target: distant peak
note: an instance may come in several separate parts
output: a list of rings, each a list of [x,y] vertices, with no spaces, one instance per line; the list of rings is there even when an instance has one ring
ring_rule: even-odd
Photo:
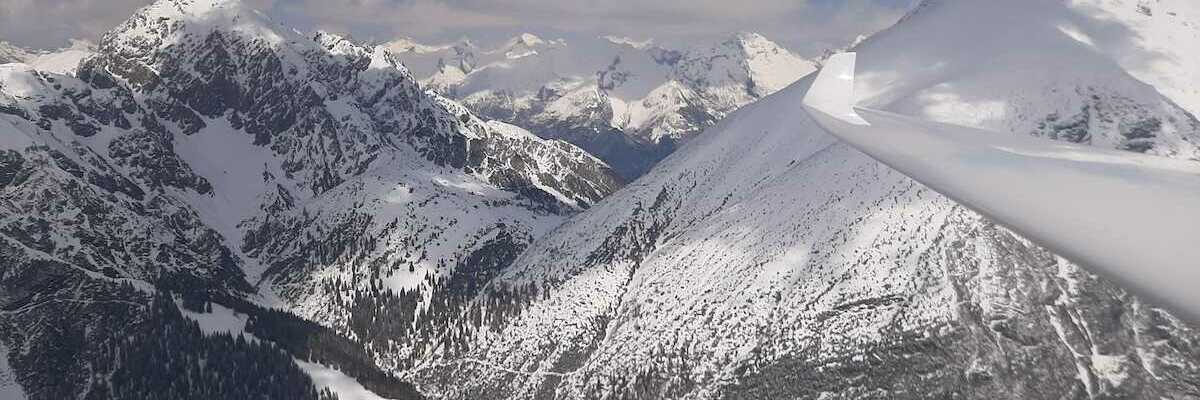
[[[497,53],[502,54],[508,59],[518,59],[539,54],[539,50],[551,47],[560,47],[566,45],[562,40],[546,41],[539,37],[530,33],[523,33],[507,41],[501,48],[491,51],[491,53]]]
[[[468,38],[463,38],[453,42],[442,44],[427,44],[410,37],[400,37],[384,44],[384,46],[393,51],[399,53],[408,53],[425,54],[451,50],[462,52],[470,51],[476,47]]]
[[[738,32],[730,36],[726,41],[726,43],[736,44],[743,47],[750,48],[781,47],[781,46],[761,34],[754,32],[746,32]]]
[[[764,36],[756,32],[750,32],[742,31],[734,34],[735,38],[742,41],[770,41]]]
[[[436,46],[428,45],[410,37],[403,36],[385,43],[386,46],[394,51],[401,52],[414,52],[435,51],[440,49],[440,46]]]
[[[725,40],[714,46],[712,51],[725,52],[731,51],[739,54],[742,56],[750,58],[766,54],[792,54],[790,50],[779,44],[758,33],[752,32],[738,32],[729,36]]]
[[[539,47],[562,44],[561,41],[547,41],[536,35],[529,33],[523,33],[508,40],[499,50],[510,51],[514,49],[529,50]]]
[[[275,43],[304,39],[300,32],[282,26],[241,0],[159,0],[135,12],[133,16],[104,36],[100,48],[108,48],[114,46],[129,49],[144,48],[146,43],[153,43],[155,47],[170,45],[172,36],[192,34],[206,35],[212,31],[234,33]]]
[[[514,43],[523,44],[527,46],[533,46],[545,43],[541,38],[533,34],[529,33],[523,33],[514,38]]]
[[[89,40],[85,39],[77,39],[73,38],[69,40],[69,45],[63,49],[66,50],[95,50],[96,44]]]
[[[149,11],[158,16],[169,16],[173,14],[184,16],[202,16],[220,10],[239,10],[245,7],[241,0],[159,0],[143,9],[144,12]]]
[[[353,39],[347,35],[322,30],[318,30],[312,37],[313,41],[323,46],[328,49],[333,48],[341,44],[346,43],[355,44]]]
[[[222,25],[237,25],[244,26],[257,25],[262,27],[279,28],[269,17],[255,9],[242,0],[159,0],[137,11],[131,20],[143,19],[149,22],[164,20],[189,21],[209,21],[211,24],[223,19]]]
[[[654,43],[654,39],[648,39],[640,41],[632,38],[623,36],[608,35],[606,36],[602,36],[602,39],[614,44],[629,46],[636,49],[645,49],[651,47]]]
[[[420,45],[421,43],[410,37],[402,36],[395,39],[389,42],[398,45]]]

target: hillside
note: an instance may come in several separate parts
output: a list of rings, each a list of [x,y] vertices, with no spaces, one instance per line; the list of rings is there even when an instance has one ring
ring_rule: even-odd
[[[663,161],[649,174],[536,243],[474,300],[474,315],[489,316],[458,345],[410,372],[425,389],[448,398],[1048,398],[1185,398],[1196,392],[1198,337],[1185,323],[966,209],[826,135],[799,107],[810,82],[805,79],[730,116]],[[1097,49],[1079,38],[1097,28],[1112,30],[1144,23],[1135,12],[1128,20],[1100,18],[1142,8],[1138,2],[926,1],[893,27],[858,45],[860,102],[876,108],[929,119],[1200,162],[1200,121],[1127,67],[1138,54]],[[1155,16],[1172,12],[1189,27],[1200,19],[1184,1],[1160,1],[1153,5]],[[1156,49],[1186,51],[1170,43],[1155,43]],[[1186,60],[1189,54],[1166,54],[1164,58]],[[514,299],[513,292],[538,294]]]

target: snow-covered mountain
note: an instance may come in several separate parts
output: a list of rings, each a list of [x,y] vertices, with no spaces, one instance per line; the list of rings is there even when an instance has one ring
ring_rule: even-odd
[[[800,107],[810,81],[804,80],[738,111],[693,140],[635,183],[541,239],[495,278],[464,314],[451,342],[407,372],[427,391],[446,398],[1033,398],[1187,398],[1200,391],[1200,336],[1179,320],[966,209],[826,135]],[[1133,70],[1139,59],[1190,60],[1193,40],[1149,43],[1136,48],[1104,46],[1112,32],[1133,30],[1164,14],[1188,28],[1200,22],[1191,1],[926,0],[894,27],[858,44],[860,102],[876,108],[938,120],[1200,162],[1200,122],[1184,108],[1180,90],[1150,85],[1178,77]]]
[[[625,38],[607,37],[575,43],[562,40],[545,40],[530,34],[519,35],[495,49],[482,50],[465,40],[452,44],[429,46],[406,39],[389,44],[428,86],[457,99],[483,115],[526,127],[541,137],[567,140],[604,159],[625,177],[631,179],[641,175],[683,141],[710,126],[734,110],[781,89],[814,70],[814,64],[757,34],[741,32],[713,45],[677,50]]]
[[[12,44],[7,42],[0,41],[0,64],[24,62],[29,59],[31,55],[29,50]]]
[[[405,296],[409,318],[426,318],[441,308],[414,299],[473,295],[475,288],[457,286],[454,277],[488,274],[571,214],[594,204],[622,184],[606,164],[568,143],[539,138],[518,127],[480,118],[455,102],[424,90],[386,47],[365,46],[326,32],[308,36],[281,26],[237,0],[159,0],[105,35],[95,51],[67,74],[18,63],[0,65],[0,320],[1,378],[13,375],[29,398],[123,398],[195,396],[199,398],[327,398],[304,373],[327,363],[386,398],[418,398],[412,386],[376,368],[370,328],[351,323],[372,318],[378,304]],[[325,325],[315,324],[267,307],[295,312]]]
[[[72,40],[70,46],[58,50],[46,51],[25,49],[0,40],[0,64],[11,63],[22,63],[31,65],[41,71],[69,75],[73,75],[81,61],[94,53],[95,45],[91,42],[79,40]]]
[[[1200,336],[1174,317],[938,195],[823,133],[800,108],[809,81],[791,83],[813,66],[752,35],[740,35],[717,46],[678,51],[624,38],[604,38],[604,51],[523,35],[486,52],[465,41],[432,47],[408,41],[372,47],[329,33],[298,34],[234,0],[159,0],[112,31],[67,75],[24,64],[0,64],[0,398],[333,398],[324,388],[368,390],[387,398],[1073,398],[1186,398],[1200,391]],[[874,108],[1005,131],[1200,162],[1200,129],[1193,92],[1197,10],[1190,0],[926,0],[895,27],[859,43],[859,97]],[[580,149],[483,116],[422,86],[400,62],[430,71],[423,81],[497,119],[530,122],[539,135],[562,137],[618,155],[696,136],[638,181],[612,195],[621,182],[604,163]]]
[[[1073,23],[1065,23],[1060,26],[1062,31],[1081,43],[1108,56],[1137,78],[1152,85],[1166,96],[1195,115],[1200,115],[1200,52],[1190,51],[1200,39],[1200,23],[1195,15],[1200,15],[1200,3],[1183,1],[1148,1],[1111,3],[1101,0],[1077,0],[1076,8],[1086,19]]]

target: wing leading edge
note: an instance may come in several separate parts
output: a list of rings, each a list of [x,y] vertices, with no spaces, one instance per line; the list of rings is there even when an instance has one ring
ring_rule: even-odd
[[[1083,146],[934,122],[855,106],[853,96],[855,53],[844,53],[830,57],[803,101],[805,109],[822,128],[877,160],[944,195],[1145,298],[1162,305],[1193,322],[1200,322],[1200,163]]]

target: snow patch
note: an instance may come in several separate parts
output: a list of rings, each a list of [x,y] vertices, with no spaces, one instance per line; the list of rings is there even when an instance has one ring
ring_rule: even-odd
[[[213,311],[205,313],[200,313],[184,308],[177,303],[178,308],[184,316],[197,322],[204,333],[210,335],[221,333],[227,333],[235,336],[240,335],[244,335],[250,338],[250,335],[245,333],[245,327],[248,320],[248,316],[235,311],[215,303],[210,303]]]
[[[1093,369],[1098,377],[1107,381],[1114,387],[1120,387],[1129,376],[1125,366],[1127,358],[1123,356],[1101,355],[1096,354],[1091,356]]]
[[[253,145],[253,136],[239,132],[224,118],[206,120],[207,127],[193,135],[176,135],[176,150],[180,157],[199,175],[207,179],[214,191],[209,196],[189,192],[184,195],[205,220],[223,236],[232,249],[239,249],[244,233],[236,226],[242,221],[255,215],[258,210],[260,195],[273,187],[264,184],[265,173],[279,178],[287,175],[278,167],[278,163],[270,147]]]
[[[403,290],[414,290],[419,288],[429,274],[436,273],[437,268],[426,261],[414,263],[413,271],[399,270],[383,279],[384,284],[392,293],[399,293]]]
[[[299,360],[295,360],[296,364],[306,373],[310,376],[317,387],[322,389],[327,388],[337,394],[340,400],[387,400],[382,397],[368,390],[354,379],[335,369],[319,364],[306,362]]]

